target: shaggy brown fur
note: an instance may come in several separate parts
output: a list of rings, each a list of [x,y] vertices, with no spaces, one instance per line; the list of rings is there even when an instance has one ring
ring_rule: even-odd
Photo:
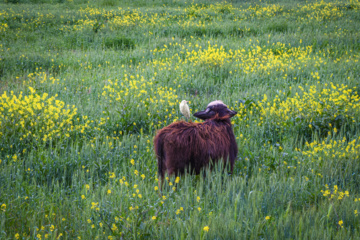
[[[238,152],[237,145],[231,125],[230,118],[237,113],[230,110],[225,105],[217,102],[210,103],[205,111],[199,111],[193,115],[206,121],[202,123],[191,123],[183,121],[176,122],[158,131],[154,139],[154,144],[155,150],[158,160],[158,173],[162,180],[166,172],[170,175],[173,174],[183,174],[191,165],[191,170],[195,171],[196,175],[200,173],[201,168],[206,167],[211,159],[214,163],[223,158],[224,163],[230,162],[231,171],[233,171],[234,162]]]

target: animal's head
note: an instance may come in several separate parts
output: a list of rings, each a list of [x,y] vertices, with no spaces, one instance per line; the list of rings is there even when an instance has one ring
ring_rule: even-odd
[[[184,105],[188,103],[188,101],[184,100],[182,100],[180,104],[180,105]]]
[[[228,119],[232,117],[238,113],[227,108],[227,107],[222,101],[218,100],[215,101],[211,102],[210,102],[207,107],[204,111],[200,111],[193,114],[196,117],[203,120],[212,119]]]

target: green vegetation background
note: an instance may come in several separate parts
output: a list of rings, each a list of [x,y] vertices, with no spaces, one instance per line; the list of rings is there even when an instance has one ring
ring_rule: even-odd
[[[60,0],[1,0],[0,5],[0,239],[337,239],[360,239],[360,153],[360,102],[359,98],[360,54],[360,4],[359,0],[309,1],[196,1],[174,0],[170,1]],[[220,99],[239,113],[231,120],[240,150],[233,175],[216,170],[206,173],[206,177],[189,175],[168,178],[160,198],[157,186],[157,166],[152,143],[156,130],[183,118],[177,106],[183,98],[190,101],[191,113],[204,109],[210,101]]]

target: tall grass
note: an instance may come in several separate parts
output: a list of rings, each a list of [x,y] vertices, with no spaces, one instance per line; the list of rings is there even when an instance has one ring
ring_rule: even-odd
[[[359,239],[360,183],[359,152],[360,148],[359,67],[359,1],[228,1],[114,1],[110,0],[98,1],[26,1],[0,1],[0,239],[306,239]],[[152,143],[156,130],[182,118],[177,106],[182,99],[189,100],[191,112],[202,110],[211,100],[220,99],[239,113],[231,119],[239,150],[234,172],[231,176],[219,165],[199,175],[169,176],[161,193],[158,188],[157,166]]]

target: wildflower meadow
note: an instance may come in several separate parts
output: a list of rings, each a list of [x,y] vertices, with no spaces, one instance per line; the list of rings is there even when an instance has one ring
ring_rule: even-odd
[[[360,239],[360,0],[257,0],[251,1],[173,0],[0,0],[0,239],[267,239]],[[158,187],[157,162],[153,147],[153,139],[157,130],[171,123],[184,119],[179,110],[179,102],[188,99],[191,112],[204,110],[209,102],[219,99],[238,113],[231,120],[239,151],[232,175],[219,165],[198,175],[167,176],[162,192]],[[201,122],[192,116],[192,122]]]

